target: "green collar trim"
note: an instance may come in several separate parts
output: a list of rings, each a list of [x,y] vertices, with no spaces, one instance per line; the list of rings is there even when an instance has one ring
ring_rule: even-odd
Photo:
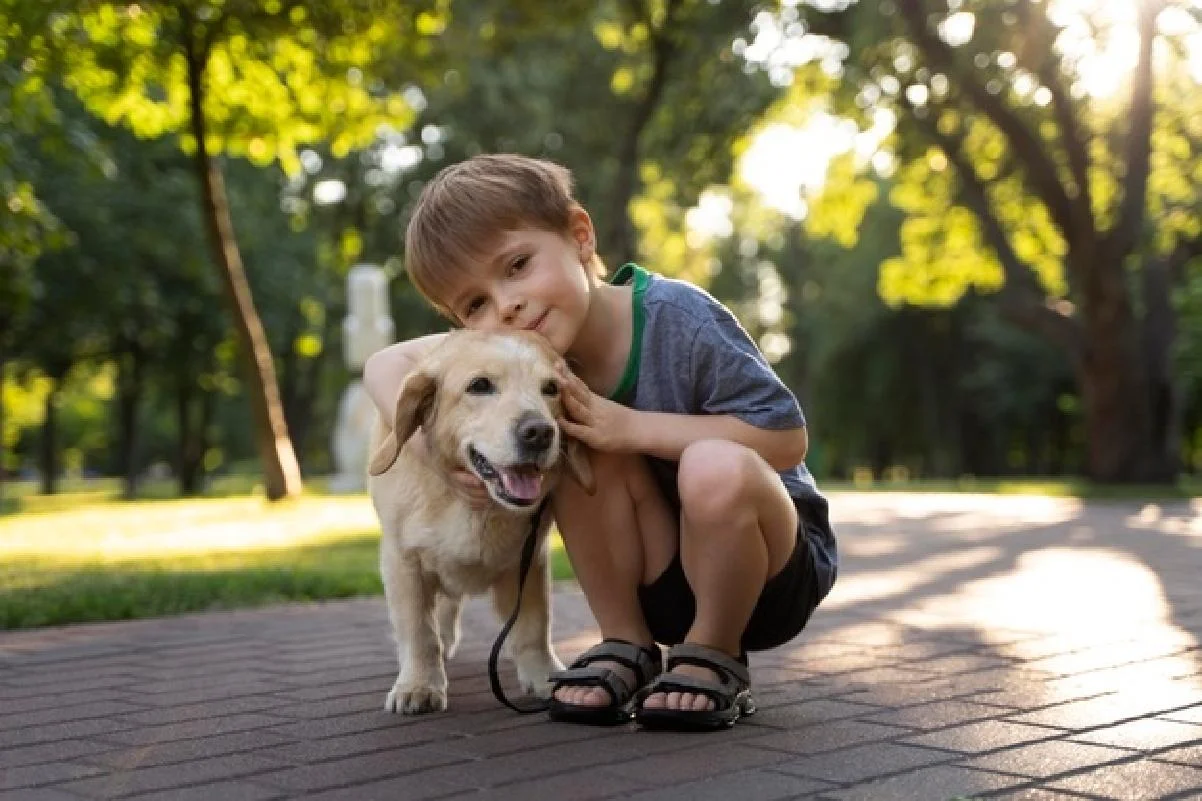
[[[645,324],[644,296],[651,279],[650,274],[632,261],[622,266],[610,281],[611,285],[617,286],[629,284],[633,285],[632,302],[632,338],[630,351],[624,372],[617,387],[611,394],[609,399],[622,403],[630,397],[634,390],[640,368],[642,343]]]

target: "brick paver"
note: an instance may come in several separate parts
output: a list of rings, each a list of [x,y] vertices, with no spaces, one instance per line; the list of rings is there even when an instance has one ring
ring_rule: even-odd
[[[1043,498],[845,494],[831,499],[843,554],[839,583],[800,638],[783,648],[751,657],[759,713],[725,734],[690,735],[552,724],[541,716],[518,716],[498,706],[488,691],[484,662],[498,626],[484,602],[468,604],[460,653],[450,665],[450,711],[408,719],[381,710],[396,670],[383,603],[373,599],[0,634],[0,799],[340,799],[499,798],[526,799],[722,799],[1181,798],[1202,798],[1202,504],[1090,504]],[[580,593],[565,585],[555,595],[555,641],[566,662],[598,636]]]

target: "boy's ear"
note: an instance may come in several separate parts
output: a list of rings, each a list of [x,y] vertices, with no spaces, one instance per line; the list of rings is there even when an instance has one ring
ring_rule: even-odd
[[[570,210],[569,225],[573,239],[577,246],[582,262],[587,264],[592,258],[595,252],[596,243],[595,230],[590,217],[584,208],[577,205]]]
[[[413,372],[405,379],[397,401],[392,429],[371,459],[368,472],[373,476],[378,476],[392,467],[399,455],[401,449],[418,427],[430,417],[437,388],[437,380],[434,375],[426,372]]]

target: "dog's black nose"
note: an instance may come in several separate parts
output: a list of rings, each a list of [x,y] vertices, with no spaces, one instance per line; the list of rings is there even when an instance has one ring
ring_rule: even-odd
[[[516,430],[517,440],[522,449],[530,453],[540,453],[546,451],[552,444],[555,432],[554,425],[539,415],[531,413],[523,416],[519,419]]]

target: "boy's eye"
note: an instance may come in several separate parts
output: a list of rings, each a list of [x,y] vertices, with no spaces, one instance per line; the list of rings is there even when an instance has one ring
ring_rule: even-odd
[[[492,394],[496,389],[494,382],[486,376],[477,376],[471,380],[467,386],[466,390],[467,394],[480,395]]]
[[[558,383],[552,380],[548,380],[542,384],[542,394],[548,397],[556,397],[559,393],[560,389]]]
[[[509,271],[511,275],[521,272],[528,263],[530,257],[523,255],[518,257],[515,261],[511,263]]]
[[[484,300],[481,298],[473,298],[464,308],[464,317],[470,316],[481,309],[484,304]]]

